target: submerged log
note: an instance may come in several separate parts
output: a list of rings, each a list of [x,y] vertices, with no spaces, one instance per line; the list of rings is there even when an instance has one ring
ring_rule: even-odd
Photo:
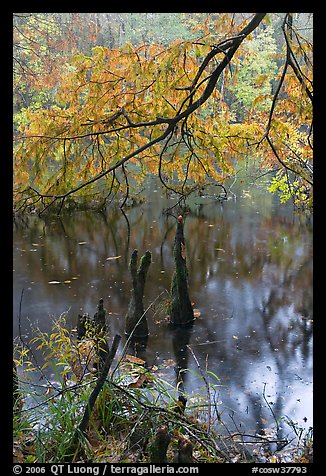
[[[131,257],[129,268],[132,278],[133,287],[131,293],[131,297],[126,315],[125,330],[125,334],[141,338],[148,336],[148,326],[143,303],[144,287],[148,270],[151,263],[151,255],[150,251],[146,251],[145,255],[142,256],[138,269],[137,266],[138,250],[134,250]]]
[[[173,275],[171,289],[170,323],[174,326],[191,326],[195,318],[188,291],[188,273],[186,263],[186,251],[184,235],[184,230],[183,216],[178,217],[177,227],[173,251],[173,253],[175,264],[175,271]]]

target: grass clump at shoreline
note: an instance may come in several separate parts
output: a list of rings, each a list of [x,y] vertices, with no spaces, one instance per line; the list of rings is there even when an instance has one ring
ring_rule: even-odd
[[[290,462],[306,463],[312,461],[312,431],[302,432],[294,422],[288,422],[294,439],[279,439],[274,435],[270,437],[230,432],[221,419],[216,396],[220,383],[218,377],[209,372],[214,378],[214,383],[208,383],[207,374],[200,369],[195,376],[202,381],[202,389],[198,389],[196,396],[186,395],[181,384],[174,385],[163,379],[156,365],[148,368],[144,360],[127,353],[127,344],[120,350],[116,349],[104,376],[95,369],[98,342],[91,331],[82,340],[78,340],[66,326],[64,314],[54,324],[50,333],[43,333],[38,330],[31,342],[19,341],[15,347],[15,379],[17,383],[14,399],[14,462],[21,463],[103,462],[120,463],[183,463]],[[37,351],[43,354],[44,364],[40,365],[35,357]],[[81,432],[81,422],[85,423]]]

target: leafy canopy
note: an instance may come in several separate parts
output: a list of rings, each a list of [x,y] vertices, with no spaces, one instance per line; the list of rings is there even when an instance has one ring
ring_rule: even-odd
[[[135,45],[129,42],[120,47],[110,48],[100,45],[92,47],[88,54],[80,51],[60,64],[60,75],[54,84],[46,74],[33,89],[34,100],[29,107],[20,108],[15,117],[17,132],[14,175],[16,209],[37,208],[42,211],[57,202],[62,207],[66,199],[97,199],[104,203],[112,193],[122,192],[122,206],[130,194],[137,190],[148,174],[158,175],[165,186],[183,194],[212,182],[221,184],[234,173],[234,159],[249,154],[259,157],[262,168],[267,171],[275,169],[275,163],[280,170],[270,190],[275,192],[287,182],[291,197],[294,190],[303,192],[304,200],[310,199],[312,161],[312,102],[309,95],[312,83],[311,60],[312,44],[294,32],[290,13],[283,18],[284,49],[277,59],[272,26],[263,24],[265,14],[238,16],[230,14],[212,14],[200,27],[201,37],[197,40],[173,40],[167,48],[163,43],[145,42]],[[297,185],[290,183],[290,173],[296,177]],[[286,56],[283,72],[278,66]]]

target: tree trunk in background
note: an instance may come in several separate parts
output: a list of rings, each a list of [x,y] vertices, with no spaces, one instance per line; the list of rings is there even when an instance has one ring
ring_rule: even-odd
[[[172,279],[171,292],[171,300],[170,321],[173,326],[187,326],[192,324],[194,320],[194,315],[188,292],[188,273],[186,265],[186,256],[184,234],[183,230],[184,226],[182,216],[178,216],[178,220],[173,252],[175,264],[175,271]]]
[[[146,277],[151,261],[151,254],[148,250],[140,260],[140,264],[137,271],[137,265],[138,251],[134,250],[132,254],[129,266],[129,269],[131,273],[133,286],[131,298],[129,304],[128,310],[126,315],[125,332],[128,335],[132,334],[135,337],[144,337],[148,336],[148,326],[146,317],[144,313],[143,299]]]

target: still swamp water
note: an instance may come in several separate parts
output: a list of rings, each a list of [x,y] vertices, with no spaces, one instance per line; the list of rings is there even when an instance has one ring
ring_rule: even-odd
[[[124,319],[130,298],[131,280],[128,265],[132,251],[138,248],[140,257],[147,249],[152,252],[152,260],[145,287],[144,305],[145,309],[155,300],[147,315],[150,332],[144,357],[149,365],[153,364],[164,369],[164,378],[176,383],[176,368],[189,368],[192,372],[184,373],[184,384],[186,392],[195,395],[200,391],[206,392],[204,383],[196,374],[206,369],[219,376],[219,386],[213,400],[230,431],[258,432],[275,425],[274,421],[286,416],[304,428],[312,427],[312,219],[294,213],[290,205],[280,205],[277,198],[262,189],[248,185],[234,190],[236,196],[222,203],[209,195],[190,197],[187,203],[189,210],[184,214],[190,298],[200,314],[191,330],[172,330],[168,328],[161,303],[167,296],[174,268],[172,250],[176,227],[176,218],[162,214],[162,210],[173,205],[177,197],[167,197],[159,185],[150,184],[144,192],[146,199],[141,205],[126,210],[126,216],[112,206],[104,213],[76,212],[47,220],[31,217],[16,222],[14,228],[14,337],[19,334],[18,316],[21,293],[24,288],[21,317],[21,331],[25,338],[32,337],[32,327],[38,326],[42,331],[50,331],[54,319],[66,312],[67,325],[75,327],[78,313],[95,314],[99,298],[103,297],[109,323],[111,344],[115,333],[124,334]]]

